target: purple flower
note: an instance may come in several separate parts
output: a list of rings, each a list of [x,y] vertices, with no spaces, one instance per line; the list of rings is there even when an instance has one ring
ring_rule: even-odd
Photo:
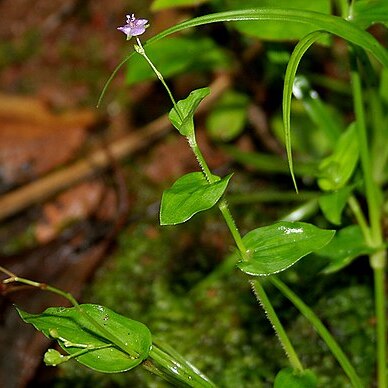
[[[131,39],[132,36],[138,36],[144,33],[146,29],[149,25],[147,24],[149,20],[143,19],[136,19],[133,13],[132,15],[126,15],[127,19],[127,24],[121,27],[116,28],[121,31],[125,34],[127,35],[127,40]]]

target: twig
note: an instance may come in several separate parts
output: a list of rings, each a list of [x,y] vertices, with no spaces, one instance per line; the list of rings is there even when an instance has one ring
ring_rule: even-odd
[[[112,160],[107,155],[106,150],[97,150],[88,156],[61,170],[50,174],[33,182],[0,197],[0,221],[32,205],[48,198],[59,191],[64,189],[76,183],[109,166]],[[109,155],[116,159],[121,159],[144,147],[153,141],[167,133],[172,128],[167,115],[163,115],[139,130],[127,136],[108,145]],[[199,108],[198,113],[208,110],[211,105],[230,85],[230,78],[228,74],[219,74],[210,86],[212,92],[210,96],[204,100],[203,104]]]

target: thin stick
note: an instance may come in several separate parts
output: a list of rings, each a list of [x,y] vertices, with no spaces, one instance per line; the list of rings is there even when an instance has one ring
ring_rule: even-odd
[[[95,151],[88,156],[61,170],[50,174],[33,182],[0,197],[0,221],[34,204],[44,200],[56,193],[84,179],[109,166],[111,158],[118,159],[122,159],[147,145],[151,142],[164,135],[172,129],[167,115],[164,115],[134,133],[129,134],[125,137],[110,144],[107,149]],[[203,112],[209,109],[211,105],[230,85],[230,77],[226,74],[219,74],[210,86],[212,93],[199,108],[199,112]]]

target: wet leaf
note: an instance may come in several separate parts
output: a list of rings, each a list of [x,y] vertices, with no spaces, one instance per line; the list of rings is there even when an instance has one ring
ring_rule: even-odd
[[[95,326],[81,313],[75,307],[69,308],[57,307],[49,308],[40,314],[30,314],[18,309],[19,314],[24,321],[31,324],[46,336],[57,340],[62,349],[71,355],[87,347],[100,347],[112,343],[112,338],[107,338],[107,333],[112,337],[118,338],[128,349],[138,354],[137,358],[134,358],[116,346],[99,349],[92,349],[76,357],[77,361],[97,371],[108,373],[115,373],[129,370],[140,364],[148,355],[152,343],[151,334],[145,325],[116,313],[108,308],[99,305],[89,304],[80,305],[83,311],[103,327],[105,331]],[[53,360],[50,354],[49,361]],[[55,360],[61,360],[57,356]]]
[[[264,276],[274,274],[283,271],[291,266],[303,257],[315,251],[320,249],[330,242],[336,232],[332,230],[324,230],[308,223],[296,222],[280,222],[272,225],[259,228],[249,232],[243,237],[243,241],[247,250],[250,260],[238,262],[238,267],[244,272],[251,275]]]

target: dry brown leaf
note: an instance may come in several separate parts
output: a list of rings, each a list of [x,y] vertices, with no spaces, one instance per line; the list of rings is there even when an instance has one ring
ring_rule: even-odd
[[[95,112],[90,110],[69,111],[62,114],[53,114],[41,100],[28,97],[21,97],[0,95],[0,178],[5,188],[24,183],[33,179],[72,159],[76,152],[85,141],[88,127],[95,123],[97,119]]]

